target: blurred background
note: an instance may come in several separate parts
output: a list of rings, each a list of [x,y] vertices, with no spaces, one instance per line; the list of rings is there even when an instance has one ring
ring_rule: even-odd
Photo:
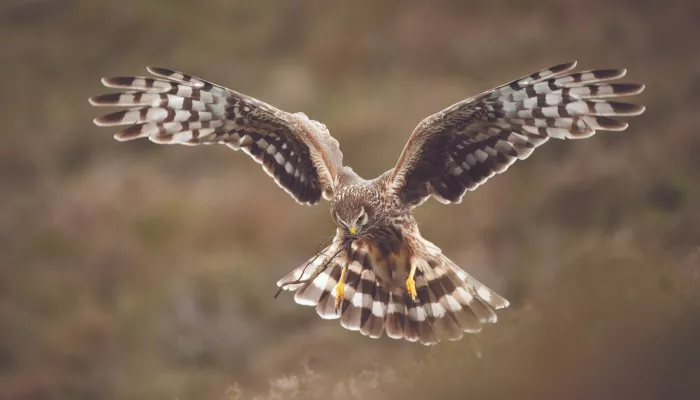
[[[0,149],[0,399],[329,399],[700,399],[700,117],[700,3],[689,1],[550,1],[430,2],[174,1],[4,0],[0,5],[3,140]],[[245,155],[220,146],[194,148],[157,146],[147,141],[119,143],[112,139],[113,130],[95,127],[91,120],[106,110],[89,107],[87,97],[108,91],[99,84],[102,76],[144,74],[147,64],[179,69],[324,122],[340,142],[347,163],[368,179],[392,167],[413,128],[421,119],[457,101],[541,68],[577,58],[580,68],[626,67],[629,81],[647,84],[646,92],[630,100],[646,104],[647,112],[632,120],[629,131],[603,133],[584,141],[551,142],[451,207],[429,201],[417,211],[422,232],[460,266],[511,300],[512,305],[479,334],[429,348],[386,338],[372,340],[341,328],[337,321],[321,321],[312,309],[295,305],[288,292],[273,301],[276,280],[310,257],[319,242],[334,232],[326,201],[317,207],[300,207]]]

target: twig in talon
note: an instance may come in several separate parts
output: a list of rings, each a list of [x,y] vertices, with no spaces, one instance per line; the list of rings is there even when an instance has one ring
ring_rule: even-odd
[[[276,299],[284,288],[286,286],[294,284],[304,284],[312,281],[322,273],[335,258],[340,252],[344,250],[344,246],[340,246],[337,251],[322,264],[318,266],[309,278],[303,280],[300,278],[296,280],[282,283],[273,297],[273,299]],[[303,276],[306,268],[316,260],[319,256],[324,253],[320,252],[306,264],[302,272],[301,276]]]
[[[315,256],[307,262],[304,266],[300,275],[300,278],[295,281],[286,282],[280,286],[273,297],[273,300],[277,298],[285,286],[294,283],[299,283],[299,279],[304,276],[305,272],[309,265],[311,265],[317,258],[323,254],[323,251],[319,250],[324,246],[325,241],[321,241],[317,247],[315,251]]]
[[[306,263],[303,268],[299,277],[303,276],[308,266],[312,264],[317,258],[323,254],[322,249],[326,242],[324,239],[318,245],[315,250],[315,256]],[[277,298],[285,286],[295,283],[300,283],[297,278],[297,282],[291,281],[292,282],[287,282],[281,285],[280,286],[273,297],[273,300]],[[335,241],[330,243],[333,244]]]

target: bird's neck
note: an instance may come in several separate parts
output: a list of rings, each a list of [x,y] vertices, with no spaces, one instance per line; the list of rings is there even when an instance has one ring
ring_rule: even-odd
[[[350,168],[351,167],[344,166],[341,170],[338,175],[338,183],[340,186],[344,186],[359,185],[367,182],[361,177]]]

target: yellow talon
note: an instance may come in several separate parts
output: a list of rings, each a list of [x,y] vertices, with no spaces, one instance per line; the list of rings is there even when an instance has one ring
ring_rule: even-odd
[[[335,305],[336,311],[340,306],[342,302],[345,298],[344,289],[344,283],[340,282],[335,286]]]
[[[416,291],[416,286],[415,281],[412,276],[408,276],[410,277],[406,280],[406,288],[411,297],[414,302],[416,299],[417,292]]]
[[[342,302],[345,298],[345,292],[344,288],[348,270],[347,266],[343,268],[343,269],[339,280],[335,287],[335,307],[337,311],[339,309]]]
[[[412,262],[411,261],[411,266],[410,270],[409,275],[406,281],[406,287],[407,291],[411,296],[412,300],[415,301],[417,296],[415,280],[414,281],[414,277],[416,270],[416,263]]]

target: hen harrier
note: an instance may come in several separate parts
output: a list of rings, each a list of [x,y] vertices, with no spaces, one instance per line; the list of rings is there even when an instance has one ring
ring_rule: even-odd
[[[129,125],[115,135],[116,140],[125,141],[146,137],[154,143],[193,145],[219,143],[244,152],[256,160],[273,179],[299,203],[314,205],[323,197],[330,202],[330,210],[337,227],[334,241],[317,255],[279,281],[277,285],[296,292],[294,298],[297,303],[314,307],[323,319],[339,319],[342,327],[376,338],[385,330],[389,337],[432,344],[444,339],[459,340],[464,332],[478,332],[483,324],[496,322],[495,310],[509,306],[508,301],[466,273],[445,256],[437,246],[421,237],[412,210],[431,197],[443,203],[459,203],[466,190],[474,190],[492,176],[506,170],[514,161],[525,158],[549,139],[587,139],[599,130],[622,131],[629,125],[617,118],[642,114],[644,106],[606,100],[615,97],[641,93],[644,85],[607,82],[625,76],[624,69],[603,69],[572,73],[575,61],[545,69],[457,103],[423,120],[414,130],[394,167],[373,180],[364,180],[342,162],[342,152],[326,126],[300,113],[290,114],[254,98],[192,76],[164,68],[147,68],[155,77],[119,77],[102,79],[105,86],[126,91],[90,98],[91,105],[132,107],[94,119],[99,126]]]

